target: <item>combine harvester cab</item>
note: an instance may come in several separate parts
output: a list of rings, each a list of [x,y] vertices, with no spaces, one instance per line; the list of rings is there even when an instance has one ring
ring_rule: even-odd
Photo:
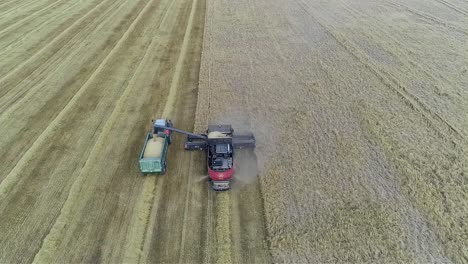
[[[155,126],[165,126],[172,127],[172,122],[160,119],[154,122],[154,126],[153,130],[148,133],[141,152],[139,160],[139,165],[140,171],[144,174],[158,174],[163,175],[166,171],[166,158],[167,154],[168,146],[171,142],[171,131],[163,129],[158,128]]]
[[[233,131],[231,125],[215,125],[209,127],[207,131],[207,161],[208,175],[211,181],[212,189],[216,191],[230,190],[230,185],[234,172],[234,166],[233,137],[232,139]]]
[[[206,139],[195,138],[190,135],[187,137],[187,141],[185,145],[185,150],[205,150],[207,155],[207,164],[208,174],[211,184],[212,189],[216,191],[223,191],[231,189],[231,182],[234,172],[234,149],[249,148],[255,148],[255,138],[252,134],[248,135],[234,135],[234,131],[231,125],[210,125],[206,133]]]

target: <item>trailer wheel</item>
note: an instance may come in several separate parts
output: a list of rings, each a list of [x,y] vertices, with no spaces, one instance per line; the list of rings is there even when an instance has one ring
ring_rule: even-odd
[[[165,161],[162,167],[162,169],[160,175],[165,175],[166,171],[166,163]]]

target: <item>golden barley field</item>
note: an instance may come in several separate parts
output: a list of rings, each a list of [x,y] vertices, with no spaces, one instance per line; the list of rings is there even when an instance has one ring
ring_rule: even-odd
[[[457,0],[411,1],[389,0],[367,1],[339,0],[307,0],[285,1],[278,0],[236,1],[207,1],[207,5],[197,118],[202,128],[206,122],[229,121],[254,133],[257,139],[256,157],[258,174],[257,185],[262,197],[267,240],[272,263],[391,263],[468,262],[468,224],[468,170],[467,161],[468,111],[468,2]],[[234,206],[232,194],[225,211]],[[236,244],[228,240],[233,248]]]
[[[235,0],[20,0],[0,0],[0,263],[396,263],[468,263],[468,160],[468,2],[464,0]],[[177,128],[202,133],[210,123],[231,123],[237,132],[254,132],[258,144],[255,150],[237,150],[232,190],[216,193],[209,187],[204,153],[183,151],[184,137],[175,135],[167,159],[167,175],[141,175],[137,160],[153,118],[170,118]]]

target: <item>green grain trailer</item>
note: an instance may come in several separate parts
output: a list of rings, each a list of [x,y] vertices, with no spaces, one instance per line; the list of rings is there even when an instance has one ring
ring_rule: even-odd
[[[163,130],[159,131],[156,127],[152,131],[148,133],[141,152],[139,162],[140,171],[144,174],[158,174],[163,175],[166,170],[166,158],[167,154],[168,146],[171,142],[171,134],[169,130]],[[168,122],[161,119],[154,122],[160,126],[172,126],[172,123]]]

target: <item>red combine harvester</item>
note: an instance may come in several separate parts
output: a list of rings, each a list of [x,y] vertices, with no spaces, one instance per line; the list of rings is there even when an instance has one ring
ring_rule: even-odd
[[[178,129],[172,127],[172,123],[169,119],[170,126],[160,126],[161,122],[153,122],[154,131],[160,131],[162,130],[180,133],[187,135],[187,139],[184,146],[185,150],[201,150],[206,151],[207,157],[207,161],[208,175],[212,184],[212,188],[217,191],[221,191],[230,189],[230,183],[234,173],[234,149],[251,148],[255,148],[255,138],[252,134],[246,135],[234,135],[234,131],[231,125],[210,125],[205,134],[196,134]]]

